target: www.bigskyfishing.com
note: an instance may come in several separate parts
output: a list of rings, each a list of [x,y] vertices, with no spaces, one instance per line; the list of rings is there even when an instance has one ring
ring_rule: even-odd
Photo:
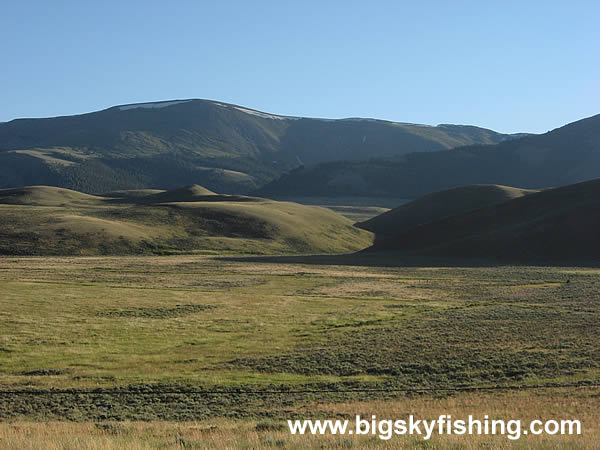
[[[464,419],[455,419],[448,415],[441,415],[434,419],[418,419],[411,415],[404,419],[384,419],[378,420],[374,414],[369,420],[357,415],[353,421],[337,419],[333,420],[288,420],[288,427],[292,435],[303,435],[307,434],[318,435],[332,434],[337,435],[376,435],[379,439],[388,440],[395,436],[422,436],[424,440],[429,440],[434,434],[441,435],[502,435],[512,440],[520,439],[524,435],[580,435],[582,431],[581,422],[577,420],[534,420],[526,424],[517,419],[511,420],[491,419],[486,415],[480,420],[471,415]]]

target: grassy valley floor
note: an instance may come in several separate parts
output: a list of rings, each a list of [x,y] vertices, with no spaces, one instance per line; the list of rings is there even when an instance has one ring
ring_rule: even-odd
[[[512,266],[447,267],[440,266],[398,267],[326,265],[229,260],[204,256],[138,257],[5,257],[0,261],[0,446],[35,448],[39,438],[58,448],[89,448],[201,446],[382,446],[378,438],[291,437],[282,426],[290,418],[336,418],[362,411],[383,418],[395,418],[419,410],[429,417],[449,407],[456,416],[481,412],[504,417],[514,413],[525,421],[532,417],[553,418],[564,414],[584,420],[584,436],[570,438],[543,436],[534,445],[579,446],[584,448],[598,436],[598,388],[592,386],[600,381],[600,299],[597,268]],[[514,391],[456,392],[448,389],[470,386],[505,386],[570,384],[578,387]],[[504,438],[442,438],[439,445],[512,445]],[[387,445],[407,445],[408,441],[396,438]]]

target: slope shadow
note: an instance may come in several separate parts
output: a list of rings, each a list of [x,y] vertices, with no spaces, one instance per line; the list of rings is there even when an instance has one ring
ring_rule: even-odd
[[[584,267],[593,268],[600,267],[600,260],[568,260],[554,261],[542,258],[522,260],[515,260],[491,258],[464,258],[442,257],[415,255],[410,253],[389,251],[381,252],[366,252],[362,251],[357,253],[333,255],[304,255],[217,257],[216,259],[235,262],[312,265],[325,266],[352,266],[375,267],[451,267],[470,268],[516,266],[563,267]]]

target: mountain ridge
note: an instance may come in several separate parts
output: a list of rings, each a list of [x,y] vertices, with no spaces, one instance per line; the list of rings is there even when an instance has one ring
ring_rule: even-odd
[[[425,126],[371,119],[323,119],[276,115],[237,105],[200,99],[184,99],[119,105],[99,111],[77,115],[35,119],[16,119],[0,124],[0,187],[14,187],[23,185],[46,184],[92,193],[108,192],[112,190],[154,188],[168,189],[185,184],[199,183],[212,190],[228,193],[248,193],[298,166],[342,159],[353,160],[376,157],[392,157],[414,152],[427,152],[445,150],[467,144],[494,144],[514,137],[482,128],[470,126]]]
[[[269,118],[296,120],[302,119],[313,120],[317,120],[329,122],[342,121],[360,121],[385,122],[394,124],[433,128],[474,128],[492,131],[497,134],[501,135],[519,137],[526,135],[536,134],[523,132],[507,133],[497,132],[490,128],[471,124],[456,124],[443,122],[435,125],[416,122],[410,122],[370,117],[354,116],[334,118],[311,116],[301,116],[272,113],[241,105],[217,100],[202,98],[187,98],[185,99],[171,99],[146,102],[125,103],[111,106],[97,110],[73,114],[63,114],[54,116],[40,117],[18,117],[5,121],[0,121],[0,125],[18,121],[56,119],[78,117],[114,110],[147,109],[160,109],[178,104],[193,102],[206,102],[225,107],[231,107],[250,114],[256,113]]]
[[[256,195],[284,198],[288,195],[299,196],[374,195],[407,198],[417,198],[423,195],[464,185],[477,184],[494,184],[536,189],[566,185],[600,177],[600,114],[558,128],[541,135],[531,135],[490,145],[476,145],[456,147],[448,151],[411,153],[390,158],[372,158],[368,160],[327,162],[291,171],[256,191]]]

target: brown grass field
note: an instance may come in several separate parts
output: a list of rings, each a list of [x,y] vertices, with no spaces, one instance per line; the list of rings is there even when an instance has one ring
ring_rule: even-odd
[[[594,449],[600,441],[600,390],[596,388],[579,388],[575,389],[542,390],[502,393],[465,393],[442,398],[429,396],[382,401],[359,401],[299,406],[294,413],[299,416],[319,416],[335,418],[354,417],[357,413],[369,418],[374,413],[380,418],[405,418],[409,413],[422,418],[433,419],[444,413],[455,418],[465,418],[470,414],[480,418],[487,414],[491,417],[509,420],[516,417],[525,423],[538,419],[579,419],[582,423],[582,434],[578,436],[524,436],[517,440],[511,440],[504,436],[462,436],[434,435],[429,441],[417,436],[395,436],[388,440],[381,440],[378,436],[291,435],[284,422],[255,419],[228,419],[220,417],[198,421],[175,422],[167,421],[133,422],[75,422],[53,421],[48,422],[16,421],[0,423],[0,444],[3,449],[98,449],[199,448],[434,448],[470,449],[493,448],[576,449]]]

